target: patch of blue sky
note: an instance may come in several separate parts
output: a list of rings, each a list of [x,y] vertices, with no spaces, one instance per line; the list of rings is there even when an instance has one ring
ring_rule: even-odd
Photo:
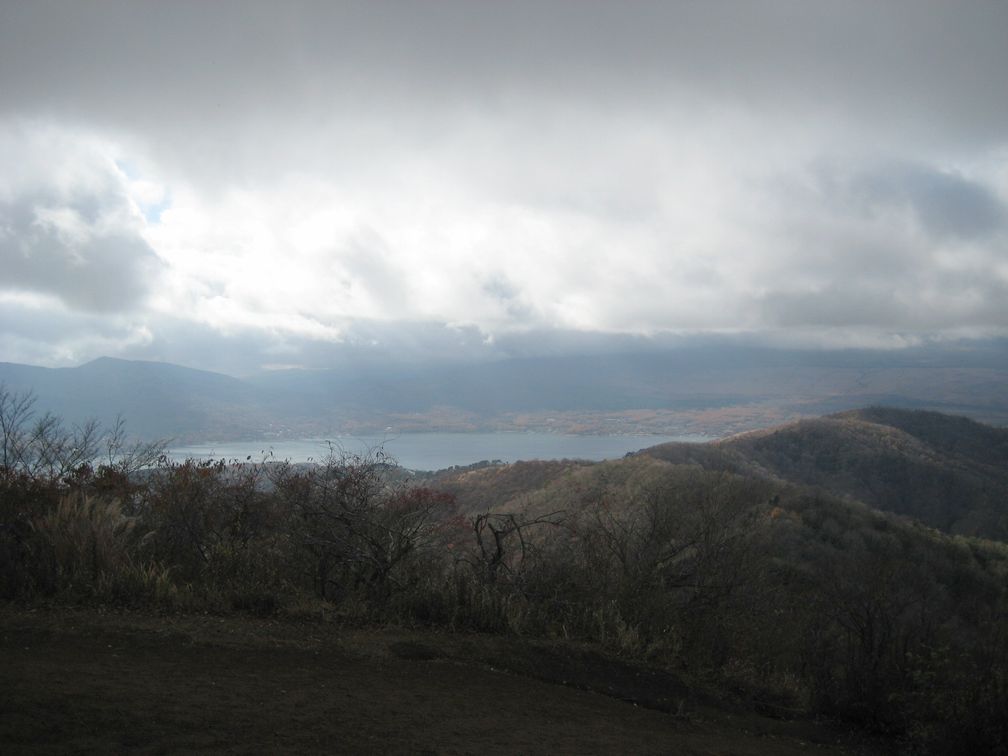
[[[154,224],[159,223],[163,212],[170,207],[171,203],[170,199],[167,195],[160,201],[153,204],[148,204],[137,202],[146,220],[150,224]]]
[[[139,196],[133,198],[148,224],[155,224],[160,222],[162,213],[171,206],[171,199],[166,191],[158,202],[145,202]],[[116,159],[115,164],[119,171],[131,182],[143,181],[143,177],[135,164],[127,159]]]
[[[114,161],[117,168],[130,180],[136,180],[140,178],[140,175],[134,164],[128,160],[124,159],[117,159]]]

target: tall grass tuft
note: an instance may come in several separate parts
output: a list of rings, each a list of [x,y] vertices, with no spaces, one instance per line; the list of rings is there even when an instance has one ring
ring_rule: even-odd
[[[100,584],[108,584],[109,577],[132,569],[131,550],[139,535],[136,518],[125,515],[118,500],[74,492],[62,496],[55,507],[33,518],[31,523],[33,548],[36,557],[30,564],[35,574],[30,576],[37,590],[51,594],[65,592],[83,595],[96,595]]]

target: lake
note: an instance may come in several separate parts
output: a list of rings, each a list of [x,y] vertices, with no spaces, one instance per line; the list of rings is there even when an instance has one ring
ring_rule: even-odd
[[[423,432],[386,436],[335,437],[330,439],[335,449],[353,453],[360,453],[380,447],[403,467],[420,470],[434,470],[488,460],[511,462],[520,460],[569,459],[603,460],[623,457],[626,453],[669,441],[700,442],[711,440],[704,436],[613,435],[571,435],[529,432],[469,433],[439,433]],[[173,460],[222,458],[259,461],[271,453],[273,459],[301,462],[323,458],[328,454],[329,446],[324,439],[288,440],[209,443],[172,448],[169,455]]]

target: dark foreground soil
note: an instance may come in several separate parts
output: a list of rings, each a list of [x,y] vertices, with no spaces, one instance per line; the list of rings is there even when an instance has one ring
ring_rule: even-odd
[[[877,753],[833,725],[800,720],[787,721],[699,699],[670,677],[622,664],[585,649],[507,639],[391,629],[345,629],[332,624],[204,616],[173,617],[0,607],[0,753],[137,752],[155,753],[186,752],[509,754],[513,753],[718,754]]]

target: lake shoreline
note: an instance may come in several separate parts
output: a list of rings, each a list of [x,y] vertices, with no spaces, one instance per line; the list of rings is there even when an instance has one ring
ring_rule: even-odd
[[[380,450],[404,468],[415,470],[437,470],[492,461],[507,463],[523,460],[578,459],[597,461],[620,458],[631,452],[668,442],[705,443],[714,438],[695,434],[683,435],[649,434],[578,435],[541,432],[502,431],[498,432],[415,432],[392,435],[362,435],[321,438],[217,442],[182,445],[169,449],[168,456],[172,461],[219,459],[232,460],[309,462],[324,460],[330,452],[365,455]]]

